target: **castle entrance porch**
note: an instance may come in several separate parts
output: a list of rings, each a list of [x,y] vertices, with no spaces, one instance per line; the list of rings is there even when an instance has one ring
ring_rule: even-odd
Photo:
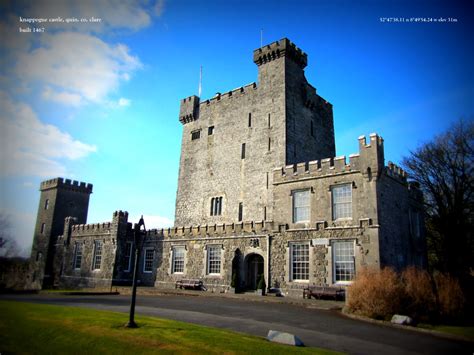
[[[264,260],[262,256],[257,254],[251,254],[247,256],[245,265],[246,267],[246,283],[247,289],[253,290],[257,289],[258,282],[259,276],[264,274]]]

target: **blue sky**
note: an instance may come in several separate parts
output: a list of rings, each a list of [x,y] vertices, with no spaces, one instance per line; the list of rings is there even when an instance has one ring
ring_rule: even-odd
[[[128,210],[133,220],[143,213],[148,227],[168,226],[173,224],[182,125],[178,122],[179,100],[198,92],[199,68],[203,66],[202,100],[257,80],[257,67],[252,61],[252,51],[260,46],[260,32],[263,28],[263,44],[287,37],[308,54],[307,79],[325,99],[333,103],[337,156],[357,153],[357,136],[377,132],[385,139],[386,161],[400,162],[404,155],[448,128],[458,118],[472,119],[474,111],[473,48],[469,35],[473,33],[473,12],[468,1],[174,1],[69,1],[1,2],[0,30],[2,34],[0,64],[0,212],[10,218],[11,232],[27,255],[31,244],[41,181],[52,177],[61,176],[95,184],[89,210],[89,222],[109,221],[114,210]],[[26,18],[100,18],[102,22],[37,24],[19,23],[19,16]],[[447,22],[383,22],[380,18],[444,18]],[[36,27],[45,30],[39,33],[19,33],[19,27]]]

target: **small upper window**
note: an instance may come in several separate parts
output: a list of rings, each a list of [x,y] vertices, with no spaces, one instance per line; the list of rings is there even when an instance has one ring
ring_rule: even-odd
[[[222,214],[222,197],[214,197],[211,199],[210,214],[212,216],[217,216]]]
[[[214,130],[214,126],[210,126],[209,128],[208,126],[208,135],[213,135]]]
[[[334,220],[344,218],[352,218],[352,188],[351,184],[341,185],[332,187],[332,191],[333,217]]]
[[[46,199],[45,201],[44,208],[45,210],[49,209],[49,199]]]
[[[45,230],[45,223],[42,223],[41,226],[40,233],[43,234],[44,234]]]
[[[245,159],[246,155],[246,145],[244,142],[241,147],[241,159]]]
[[[253,114],[249,113],[248,118],[248,127],[252,127],[252,115]]]
[[[200,130],[196,130],[192,132],[191,133],[191,138],[192,140],[196,140],[200,138],[200,134],[201,132]]]

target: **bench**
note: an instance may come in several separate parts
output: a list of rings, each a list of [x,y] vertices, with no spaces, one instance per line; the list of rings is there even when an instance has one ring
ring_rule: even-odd
[[[199,290],[203,289],[203,283],[201,280],[197,279],[184,279],[176,281],[175,288],[178,289],[199,289]]]
[[[303,290],[303,298],[311,299],[313,297],[319,299],[323,297],[331,297],[335,299],[345,299],[345,289],[341,287],[327,286],[309,286]]]

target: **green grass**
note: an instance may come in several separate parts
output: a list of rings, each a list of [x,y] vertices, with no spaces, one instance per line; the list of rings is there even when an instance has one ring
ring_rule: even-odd
[[[79,308],[6,301],[0,301],[0,353],[112,353],[116,354],[165,353],[212,353],[216,354],[261,353],[282,354],[291,353],[336,354],[335,352],[314,348],[300,348],[270,343],[264,339],[224,330],[158,318],[137,316],[136,320],[140,327],[136,330],[123,327],[129,318],[127,314]]]
[[[432,330],[445,333],[462,336],[469,339],[474,340],[474,326],[461,326],[441,325],[440,325],[418,324],[419,329],[420,328]]]

